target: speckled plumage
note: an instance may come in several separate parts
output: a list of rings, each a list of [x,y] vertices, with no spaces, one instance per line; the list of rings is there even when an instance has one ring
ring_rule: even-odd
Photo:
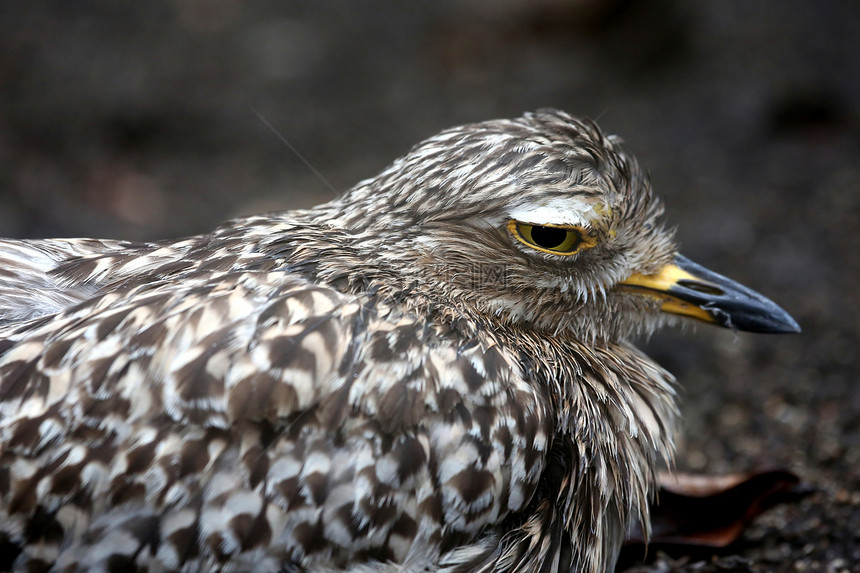
[[[344,196],[319,208],[232,220],[211,233],[179,241],[142,244],[92,240],[3,240],[0,252],[0,565],[17,570],[280,571],[607,571],[612,567],[628,523],[647,520],[657,458],[671,456],[676,411],[672,378],[627,341],[664,321],[660,299],[616,287],[632,273],[654,274],[676,256],[671,233],[660,225],[661,208],[637,164],[591,123],[548,109],[516,119],[456,127],[423,142],[377,177],[360,183]],[[567,258],[532,250],[511,237],[504,225],[513,217],[566,217],[587,229],[597,246]]]

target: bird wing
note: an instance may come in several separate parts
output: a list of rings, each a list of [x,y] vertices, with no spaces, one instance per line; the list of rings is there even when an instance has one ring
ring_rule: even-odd
[[[354,559],[418,561],[475,538],[510,513],[524,509],[537,485],[549,441],[548,406],[525,380],[515,355],[487,339],[466,339],[453,328],[385,303],[339,292],[285,272],[234,272],[178,280],[126,281],[60,311],[0,328],[0,542],[21,552],[15,565],[45,563],[86,569],[110,563],[129,566],[157,559],[165,568],[212,568],[224,563],[280,571],[284,563],[346,565]],[[21,246],[55,258],[42,244]]]
[[[131,244],[126,242],[91,239],[68,239],[24,240],[0,239],[0,326],[14,322],[57,313],[69,306],[79,303],[93,296],[96,290],[94,281],[76,281],[55,271],[63,265],[87,259],[103,257],[109,254],[127,251]]]

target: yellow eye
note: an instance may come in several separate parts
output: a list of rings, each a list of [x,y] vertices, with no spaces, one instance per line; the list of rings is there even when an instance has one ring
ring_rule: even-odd
[[[579,227],[547,225],[542,226],[529,224],[511,220],[507,226],[508,230],[522,243],[532,248],[546,253],[558,255],[573,255],[582,249],[594,246],[594,241]]]

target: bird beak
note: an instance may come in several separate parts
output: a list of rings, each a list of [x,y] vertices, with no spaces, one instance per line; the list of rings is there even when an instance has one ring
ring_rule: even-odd
[[[657,298],[662,301],[662,312],[692,317],[719,326],[745,331],[767,333],[800,333],[800,327],[788,313],[773,302],[760,294],[728,278],[713,272],[678,254],[673,264],[667,265],[654,275],[634,274],[619,284],[623,290]]]

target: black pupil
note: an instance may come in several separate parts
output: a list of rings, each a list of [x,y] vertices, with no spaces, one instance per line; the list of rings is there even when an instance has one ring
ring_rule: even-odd
[[[533,226],[531,233],[531,238],[537,246],[548,249],[556,248],[563,244],[569,231],[561,228],[540,226]]]

